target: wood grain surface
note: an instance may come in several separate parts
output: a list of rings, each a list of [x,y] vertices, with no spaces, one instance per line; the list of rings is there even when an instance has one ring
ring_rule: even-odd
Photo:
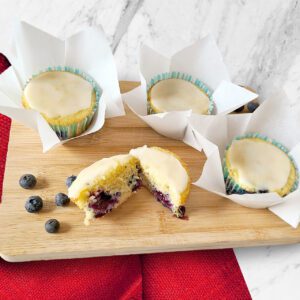
[[[5,175],[2,202],[0,206],[0,256],[9,261],[21,261],[130,254],[237,247],[294,243],[300,241],[300,229],[293,229],[267,210],[259,210],[244,208],[226,199],[193,186],[187,205],[188,220],[181,220],[172,216],[170,211],[154,200],[153,196],[143,188],[117,209],[107,216],[95,220],[89,227],[83,224],[84,214],[73,203],[66,207],[55,207],[54,197],[57,192],[67,192],[64,179],[73,174],[78,174],[81,169],[104,157],[127,152],[132,148],[144,145],[165,147],[179,155],[188,165],[194,181],[200,176],[205,159],[204,155],[181,142],[163,137],[155,132],[127,109],[126,116],[108,119],[103,129],[98,132],[69,142],[43,154],[40,141],[37,133],[17,123],[12,123]],[[44,200],[44,209],[36,214],[28,214],[24,208],[25,200],[31,195],[40,195]],[[18,186],[19,177],[25,173],[31,173],[37,176],[38,184],[33,190],[25,190]],[[50,218],[57,218],[61,223],[61,231],[56,234],[48,234],[44,229],[44,222]],[[122,92],[132,89],[138,83],[121,82]]]

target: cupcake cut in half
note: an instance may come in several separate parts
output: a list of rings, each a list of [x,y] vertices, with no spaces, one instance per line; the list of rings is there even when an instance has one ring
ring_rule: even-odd
[[[147,97],[148,103],[148,114],[176,111],[192,110],[195,114],[211,114],[213,110],[213,104],[211,92],[200,80],[193,80],[191,76],[177,72],[170,73],[166,73],[157,76],[151,80],[148,89]]]
[[[62,68],[54,68],[32,77],[25,86],[22,97],[22,103],[25,108],[29,109],[33,109],[40,112],[61,140],[72,138],[79,135],[87,129],[93,118],[96,111],[101,93],[101,89],[88,75],[68,67]]]
[[[118,155],[102,159],[98,161],[81,171],[69,189],[69,197],[79,208],[84,210],[86,214],[85,224],[89,224],[89,221],[95,217],[101,217],[117,207],[124,202],[143,185],[149,189],[158,201],[171,210],[175,216],[182,218],[185,213],[185,209],[184,205],[189,194],[190,186],[190,178],[186,168],[179,158],[173,153],[158,147],[150,147],[144,146],[130,151],[130,154]]]
[[[279,143],[271,139],[255,133],[237,137],[227,146],[223,163],[224,178],[226,186],[226,190],[227,194],[261,193],[275,192],[283,197],[298,188],[298,169],[292,157],[288,154],[288,150]]]

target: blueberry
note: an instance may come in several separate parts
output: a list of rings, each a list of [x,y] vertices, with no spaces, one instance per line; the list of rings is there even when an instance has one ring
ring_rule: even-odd
[[[244,107],[244,105],[240,107],[235,110],[234,112],[239,112],[243,111]]]
[[[54,219],[50,219],[46,221],[45,226],[45,230],[49,233],[55,233],[59,230],[60,224],[58,220]]]
[[[258,108],[259,104],[255,102],[249,102],[247,105],[247,107],[250,113],[254,112],[254,111]]]
[[[36,185],[37,181],[34,175],[30,174],[25,174],[21,176],[19,180],[19,184],[22,188],[26,189],[30,189],[34,187]]]
[[[69,204],[70,200],[68,196],[66,194],[62,193],[57,193],[59,194],[56,194],[55,198],[55,202],[57,206],[64,206],[68,204]]]
[[[73,175],[71,176],[70,176],[66,179],[66,183],[67,187],[70,187],[72,185],[73,181],[75,181],[77,177],[78,176]]]
[[[110,194],[103,191],[103,192],[100,193],[101,200],[111,200],[112,196],[111,194],[110,196]]]
[[[185,210],[185,206],[179,206],[178,209],[178,216],[179,218],[183,218],[185,214],[186,208]]]
[[[41,197],[37,196],[30,196],[26,202],[25,204],[25,208],[29,213],[33,213],[37,212],[42,209],[43,206],[43,202]]]

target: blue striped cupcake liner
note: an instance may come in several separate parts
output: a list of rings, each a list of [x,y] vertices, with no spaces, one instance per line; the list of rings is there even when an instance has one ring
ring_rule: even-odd
[[[67,66],[56,66],[52,67],[49,67],[37,73],[32,75],[31,78],[25,82],[24,89],[28,83],[33,79],[42,73],[54,71],[69,72],[78,75],[87,81],[91,84],[95,92],[96,98],[95,104],[91,113],[79,122],[74,123],[69,125],[55,125],[48,123],[55,132],[60,139],[63,140],[69,139],[77,136],[84,132],[89,126],[91,122],[98,107],[102,93],[102,90],[98,83],[89,75],[81,70],[80,69]]]
[[[226,153],[231,146],[234,141],[236,140],[240,140],[248,138],[257,138],[267,142],[275,146],[281,150],[287,155],[294,166],[296,175],[295,181],[290,191],[288,192],[290,193],[294,191],[298,188],[299,182],[299,175],[298,168],[293,157],[289,154],[289,150],[284,146],[280,143],[266,136],[262,135],[258,133],[252,133],[248,133],[247,134],[235,137],[226,147],[225,154],[223,160],[223,172],[226,190],[226,193],[229,194],[263,193],[269,192],[264,190],[260,191],[253,191],[251,192],[244,189],[237,183],[234,180],[230,175],[229,169],[228,168],[226,164]]]
[[[211,115],[214,109],[214,103],[212,97],[213,92],[206,86],[203,82],[196,78],[193,78],[191,75],[180,72],[176,72],[175,71],[171,72],[167,72],[159,74],[158,74],[150,79],[150,80],[147,84],[147,92],[149,92],[152,87],[157,83],[160,81],[168,79],[181,79],[192,83],[195,85],[207,95],[209,99],[209,102],[208,115]],[[152,109],[150,105],[149,101],[147,101],[147,108],[148,114],[153,114],[155,113]]]

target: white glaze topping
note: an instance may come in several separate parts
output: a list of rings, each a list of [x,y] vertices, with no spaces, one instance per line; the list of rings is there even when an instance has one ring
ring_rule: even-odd
[[[209,106],[209,99],[207,95],[194,84],[185,80],[179,79],[165,79],[167,80],[162,80],[157,83],[151,88],[150,95],[151,102],[153,106],[161,112],[174,111],[180,111],[185,110],[192,109],[194,113],[203,114],[207,114]]]
[[[234,140],[231,146],[228,150],[227,155],[231,170],[236,170],[238,173],[238,182],[243,185],[260,190],[266,189],[270,191],[274,191],[283,187],[287,182],[291,168],[290,158],[281,150],[275,146],[267,142],[265,142],[259,139],[242,139],[240,140]]]
[[[128,154],[118,155],[107,158],[104,158],[96,162],[82,170],[77,177],[70,187],[68,191],[69,196],[72,200],[78,198],[79,194],[88,187],[94,184],[95,180],[105,179],[106,173],[116,168],[120,165],[124,165],[128,163],[132,158],[132,156]]]
[[[189,182],[189,176],[186,170],[178,159],[171,153],[164,151],[154,147],[153,148],[149,148],[146,146],[145,146],[130,150],[130,154],[134,156],[139,159],[142,169],[145,175],[157,184],[158,189],[162,189],[161,192],[168,192],[171,196],[171,198],[175,204],[179,203],[180,199],[180,194],[185,191]]]
[[[47,117],[52,118],[69,115],[90,107],[91,103],[93,88],[91,84],[80,76],[69,72],[57,71],[48,71],[50,72],[45,72],[30,80],[24,90],[24,96],[30,107],[46,115]]]

